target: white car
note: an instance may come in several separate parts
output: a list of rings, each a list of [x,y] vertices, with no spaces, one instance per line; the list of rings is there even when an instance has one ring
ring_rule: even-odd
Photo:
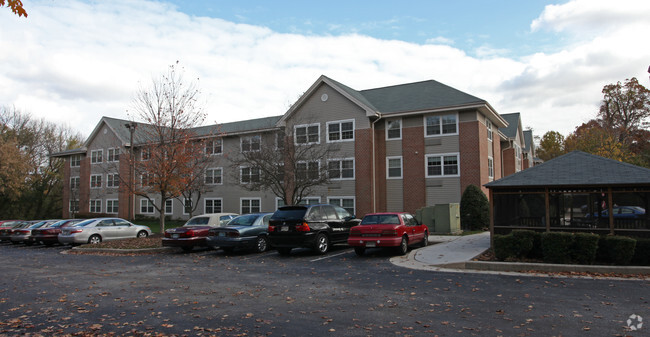
[[[61,233],[58,236],[58,241],[62,244],[86,244],[84,243],[96,244],[106,240],[116,240],[130,238],[137,238],[146,237],[152,234],[151,230],[148,226],[137,225],[120,218],[95,218],[80,222],[71,227],[63,228]]]

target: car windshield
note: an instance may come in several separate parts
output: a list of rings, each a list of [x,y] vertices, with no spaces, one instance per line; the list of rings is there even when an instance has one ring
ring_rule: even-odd
[[[47,223],[47,221],[41,221],[36,223],[35,223],[29,226],[28,228],[39,228]]]
[[[256,215],[250,214],[249,215],[245,215],[239,216],[235,218],[228,223],[228,226],[252,226],[260,215],[254,214]]]
[[[88,219],[90,220],[86,220],[78,223],[73,226],[75,227],[83,227],[94,222],[96,220],[92,219]]]
[[[185,222],[184,226],[196,226],[207,225],[209,222],[209,217],[198,217],[190,219],[186,224]]]
[[[372,215],[368,215],[363,218],[360,225],[365,225],[386,224],[391,224],[395,225],[400,223],[398,215],[394,214],[376,214]]]
[[[69,222],[69,220],[63,220],[56,222],[50,225],[49,227],[52,228],[56,228],[60,227],[65,224]]]
[[[307,208],[301,208],[303,207],[299,208],[292,208],[280,209],[275,212],[271,218],[271,220],[288,219],[302,219],[305,215]]]

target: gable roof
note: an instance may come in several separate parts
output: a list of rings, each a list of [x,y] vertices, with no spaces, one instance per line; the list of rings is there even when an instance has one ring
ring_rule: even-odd
[[[574,151],[538,165],[484,185],[489,188],[500,187],[600,187],[618,185],[650,185],[650,169],[629,164],[579,151]]]
[[[520,113],[516,112],[517,113],[501,114],[501,116],[508,122],[508,126],[502,129],[503,133],[509,138],[513,139],[516,138],[520,125],[521,120]]]
[[[534,150],[533,135],[533,131],[531,130],[525,130],[523,131],[524,139],[524,151],[529,152],[531,152],[531,150]]]

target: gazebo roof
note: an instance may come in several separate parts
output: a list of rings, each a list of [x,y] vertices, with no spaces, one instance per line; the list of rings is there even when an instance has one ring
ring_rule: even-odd
[[[515,187],[566,187],[589,186],[596,187],[622,185],[635,186],[643,185],[650,186],[650,169],[629,164],[579,151],[574,151],[536,166],[519,172],[484,185],[488,188]]]

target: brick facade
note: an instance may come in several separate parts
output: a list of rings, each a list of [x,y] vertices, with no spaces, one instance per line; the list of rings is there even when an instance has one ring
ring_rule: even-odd
[[[425,174],[424,147],[424,127],[410,127],[403,129],[402,140],[403,189],[404,211],[415,213],[417,209],[426,206]]]

